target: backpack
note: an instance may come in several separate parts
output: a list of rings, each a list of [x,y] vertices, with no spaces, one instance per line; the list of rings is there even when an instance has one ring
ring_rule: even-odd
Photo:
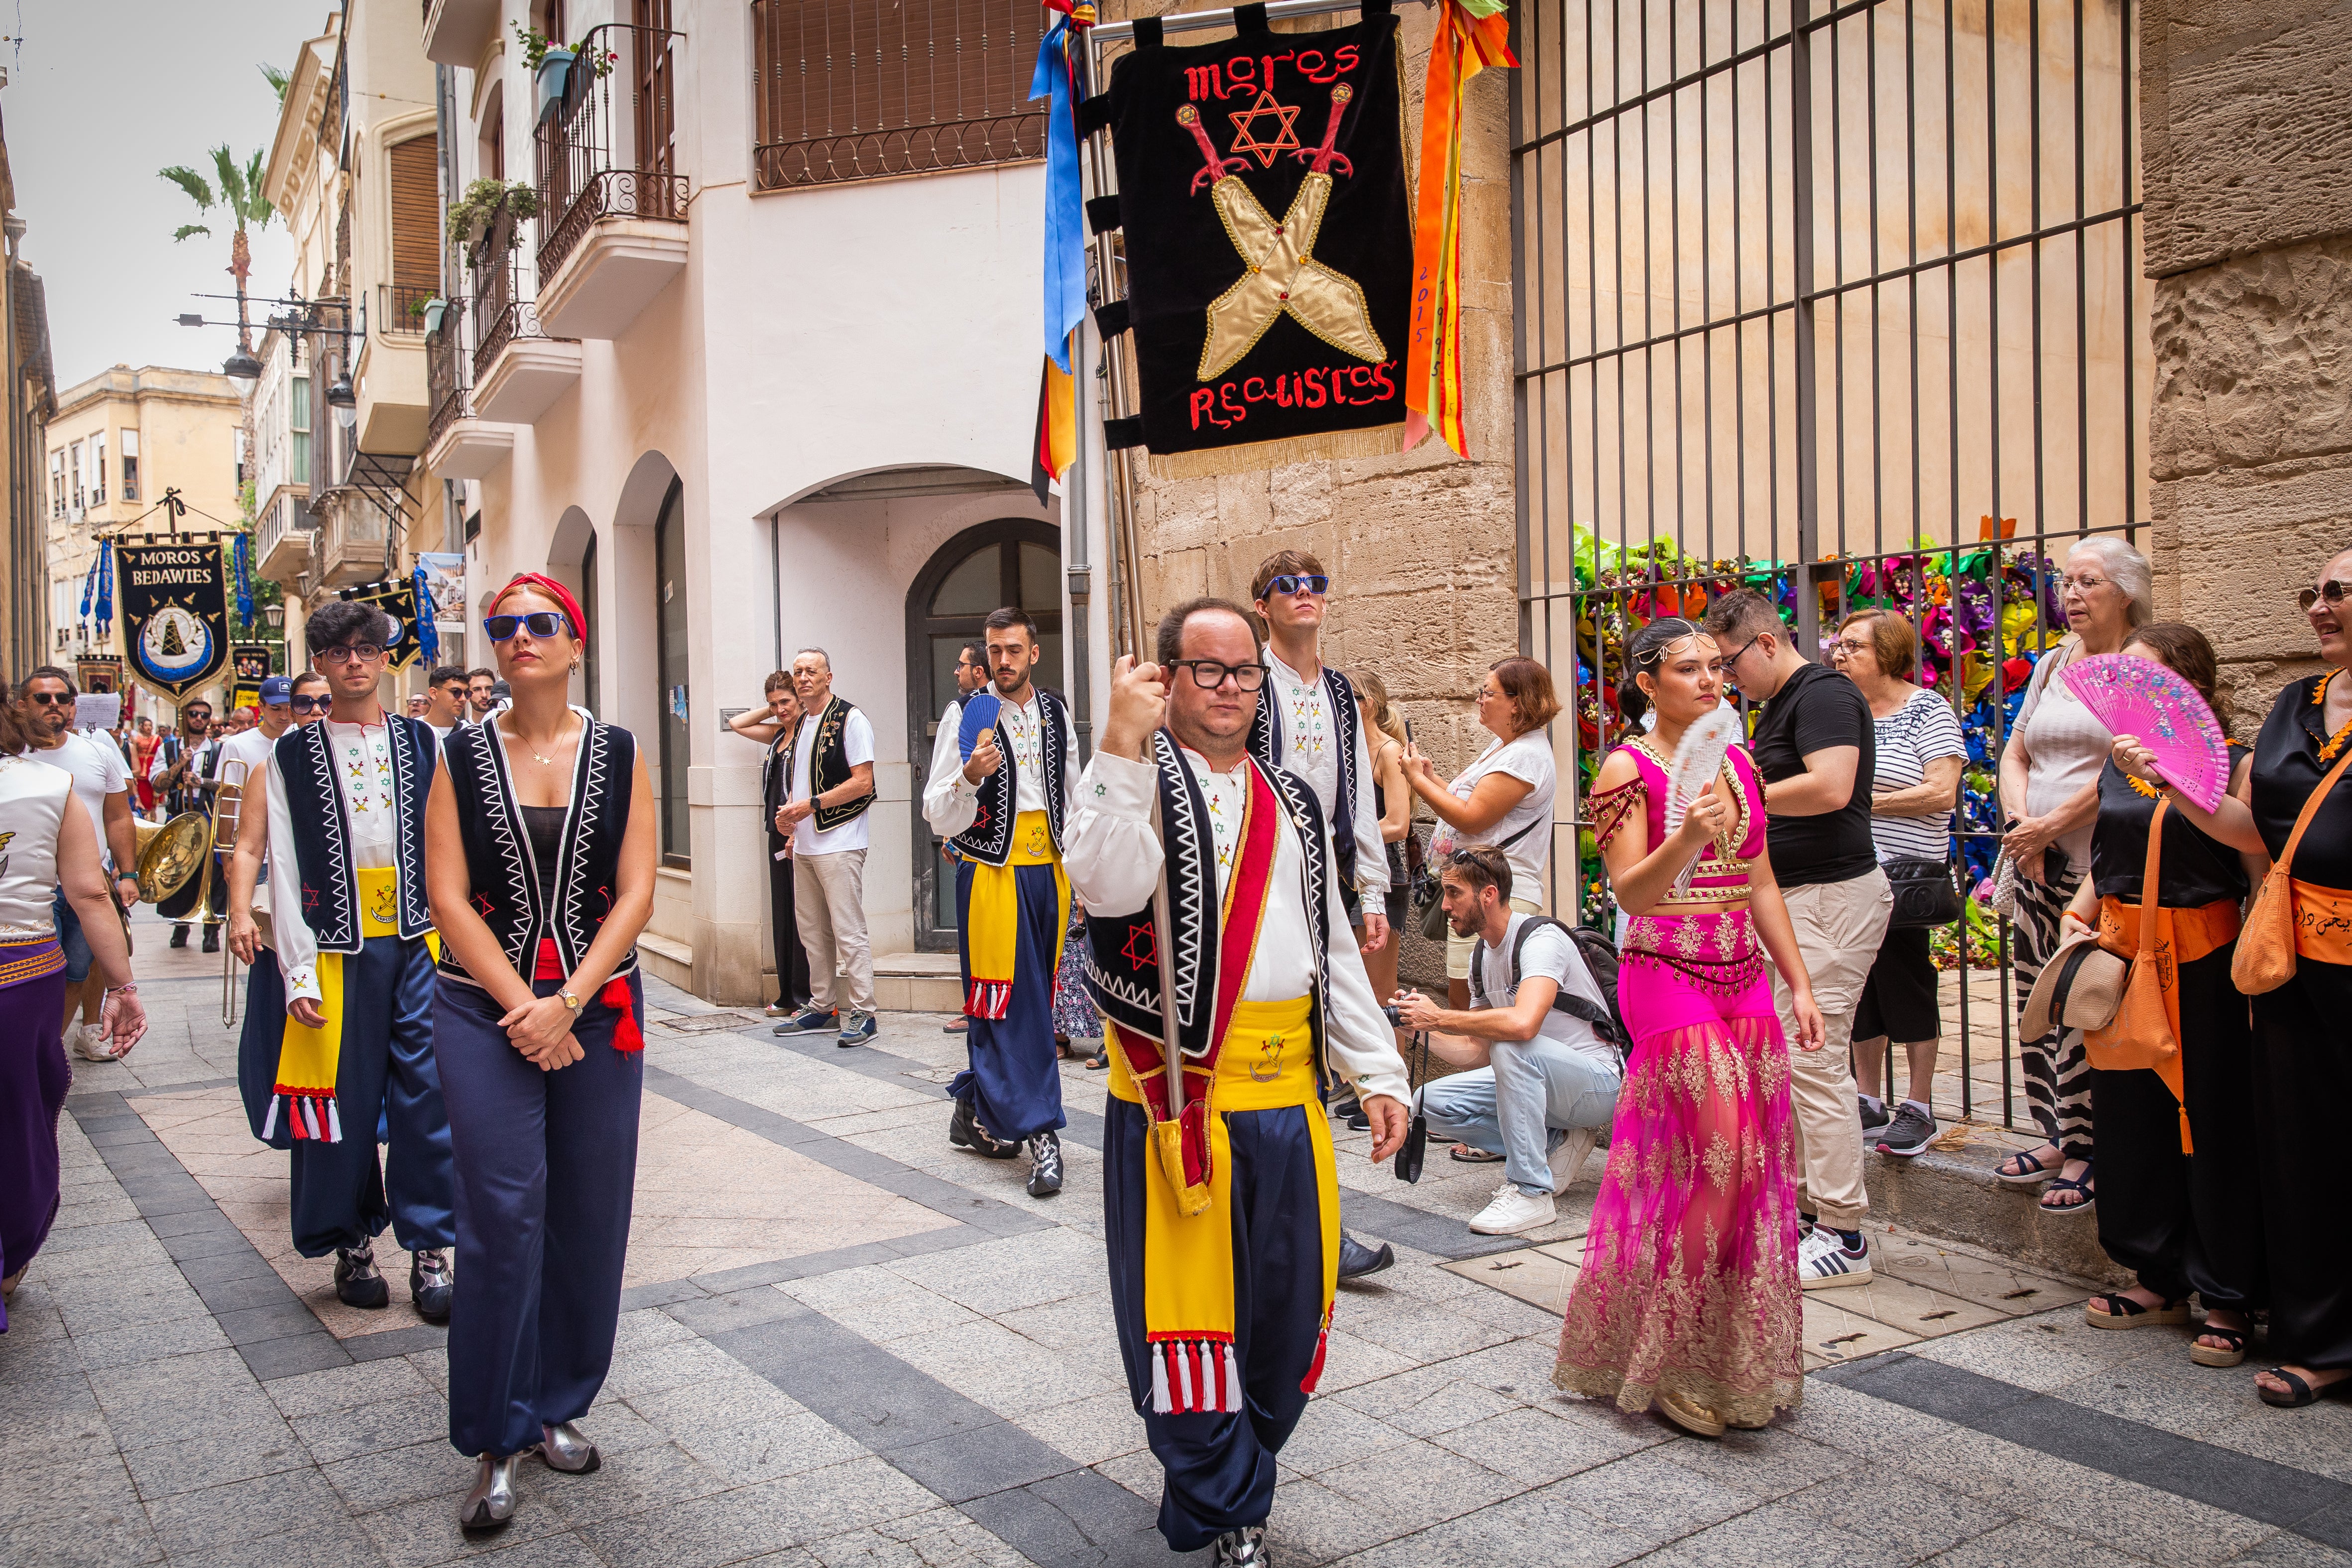
[[[1613,943],[1599,931],[1583,926],[1572,927],[1550,916],[1528,915],[1521,925],[1511,953],[1511,978],[1514,994],[1523,978],[1523,949],[1530,935],[1540,928],[1554,928],[1566,933],[1606,1004],[1605,1009],[1573,993],[1564,984],[1558,989],[1551,1007],[1591,1025],[1597,1036],[1616,1051],[1622,1066],[1630,1054],[1631,1039],[1618,1006],[1619,952]],[[1475,947],[1471,961],[1472,989],[1482,1001],[1486,995],[1481,986],[1486,946],[1483,939]]]

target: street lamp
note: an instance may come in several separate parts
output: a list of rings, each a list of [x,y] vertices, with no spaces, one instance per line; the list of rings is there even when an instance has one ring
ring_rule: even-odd
[[[223,364],[223,373],[232,378],[247,381],[257,381],[263,367],[242,342]]]
[[[325,396],[340,426],[347,431],[354,426],[356,419],[356,398],[347,372],[339,372],[338,378],[327,390]]]
[[[262,607],[261,617],[264,625],[274,631],[282,628],[284,617],[284,607],[282,603],[271,603]]]

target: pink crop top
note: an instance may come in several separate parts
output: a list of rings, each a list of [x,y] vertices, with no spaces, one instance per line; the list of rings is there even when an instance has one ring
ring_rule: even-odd
[[[1734,745],[1727,752],[1723,767],[1733,784],[1738,808],[1732,830],[1702,850],[1694,863],[1687,889],[1667,894],[1658,910],[1716,907],[1746,900],[1748,888],[1748,864],[1764,849],[1765,827],[1762,791],[1750,753],[1745,745]],[[1589,797],[1588,805],[1597,844],[1604,849],[1622,829],[1638,803],[1644,810],[1648,845],[1653,851],[1665,840],[1664,809],[1669,789],[1669,765],[1645,736],[1625,742],[1638,768],[1636,779]]]

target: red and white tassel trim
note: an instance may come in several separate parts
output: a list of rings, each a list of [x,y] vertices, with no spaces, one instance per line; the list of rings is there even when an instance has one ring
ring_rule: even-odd
[[[1230,1340],[1208,1338],[1176,1338],[1154,1341],[1150,1344],[1153,1382],[1153,1408],[1160,1413],[1238,1413],[1244,1405],[1236,1358]]]
[[[342,1136],[335,1097],[332,1093],[301,1093],[281,1090],[272,1096],[260,1136],[266,1141],[275,1136],[282,1107],[290,1138],[299,1141],[306,1140],[341,1143]]]
[[[1010,981],[995,982],[974,979],[970,984],[965,1009],[966,1016],[990,1020],[1003,1020],[1007,1016],[1013,985]]]

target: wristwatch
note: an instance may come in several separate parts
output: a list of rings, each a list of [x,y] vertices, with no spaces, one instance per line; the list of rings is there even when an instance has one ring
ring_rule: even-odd
[[[584,1005],[583,999],[567,988],[558,992],[557,995],[573,1015],[579,1015]]]

